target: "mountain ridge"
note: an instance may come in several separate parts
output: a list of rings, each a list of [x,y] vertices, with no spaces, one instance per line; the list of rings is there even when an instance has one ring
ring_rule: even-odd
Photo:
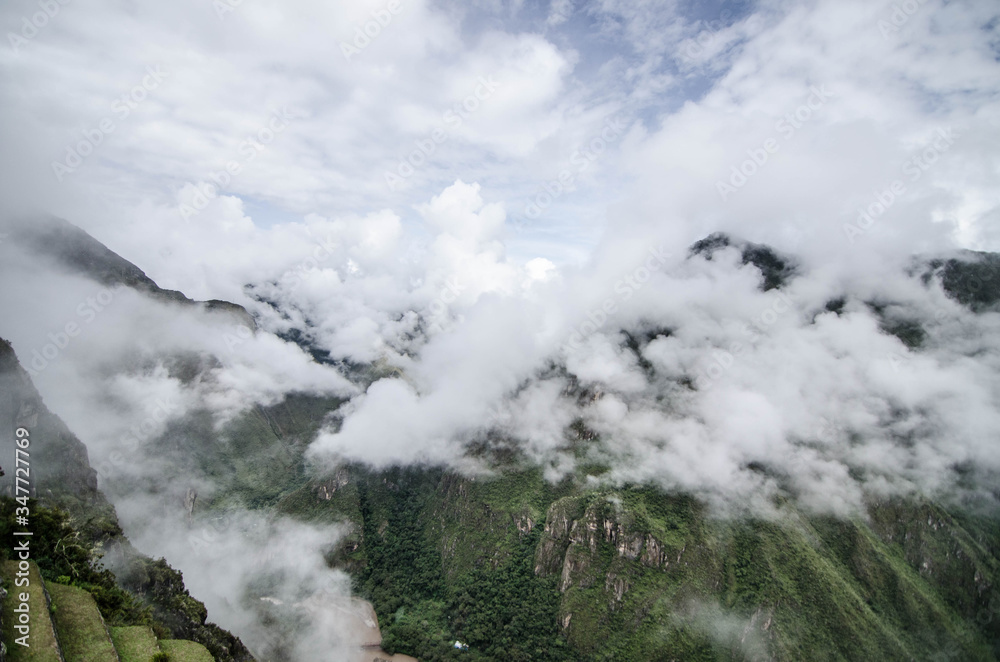
[[[231,315],[252,330],[256,330],[257,326],[253,316],[241,305],[222,300],[194,301],[180,291],[163,289],[133,263],[118,254],[77,226],[63,219],[53,216],[41,216],[7,223],[4,229],[12,243],[17,243],[39,255],[48,257],[71,273],[84,276],[106,287],[124,286],[160,301]]]
[[[580,418],[567,428],[565,446],[577,461],[563,479],[553,482],[498,430],[471,440],[465,450],[491,469],[491,475],[469,475],[435,466],[373,468],[348,461],[333,469],[310,469],[306,449],[321,427],[339,430],[344,399],[288,392],[279,403],[251,407],[220,427],[204,406],[172,425],[149,445],[150,460],[166,460],[189,480],[212,479],[215,492],[191,503],[192,515],[210,521],[240,507],[272,517],[350,527],[326,559],[352,575],[355,593],[373,602],[384,632],[383,649],[417,655],[424,662],[439,660],[714,660],[884,659],[889,660],[994,660],[1000,658],[1000,526],[995,512],[957,501],[938,503],[915,494],[888,498],[867,494],[863,512],[841,517],[806,512],[785,495],[774,504],[780,517],[716,515],[692,493],[604,478],[610,468],[588,453],[604,440]],[[123,583],[146,597],[163,594],[168,607],[157,612],[187,639],[212,639],[203,631],[205,610],[184,591],[180,576],[163,561],[131,565],[118,561]],[[991,269],[995,256],[963,255],[921,260],[913,275],[929,287],[936,278],[948,295],[980,315],[996,302]],[[735,248],[742,262],[761,271],[760,290],[782,290],[803,273],[804,265],[765,246],[717,233],[693,245],[689,257],[710,260],[717,250]],[[853,304],[878,317],[882,331],[920,353],[924,331],[892,302],[853,300],[827,303],[826,312],[839,316]],[[292,660],[298,614],[267,602],[257,608],[278,625],[269,654],[276,660]],[[650,342],[673,335],[673,330],[622,328],[623,345],[641,363]],[[549,370],[566,372],[567,397],[587,404],[603,397],[599,389],[581,383],[562,365]],[[0,364],[19,377],[0,386],[14,394],[26,379],[9,344],[0,343]],[[109,257],[113,285],[143,282],[130,268]],[[354,366],[366,384],[400,375],[374,366]],[[89,471],[63,481],[69,492],[87,487]],[[74,507],[85,517],[101,509],[98,495]],[[780,482],[784,477],[766,464],[752,463],[751,470]],[[264,580],[241,599],[269,597]],[[642,368],[652,380],[658,368],[647,362]],[[105,544],[109,561],[119,552],[114,544]],[[680,384],[676,388],[697,391],[698,383]],[[156,480],[168,485],[176,477],[165,474]],[[334,366],[328,355],[313,358]]]
[[[98,557],[115,568],[119,585],[142,603],[151,606],[158,621],[177,639],[191,639],[205,645],[219,661],[252,662],[253,658],[238,638],[209,622],[203,605],[189,596],[181,575],[162,560],[156,561],[136,551],[119,526],[115,510],[98,487],[97,474],[90,464],[86,447],[46,405],[19,361],[10,343],[0,337],[0,393],[8,396],[0,399],[0,420],[11,435],[17,425],[27,428],[31,436],[31,495],[41,505],[68,513],[74,534]],[[14,497],[13,442],[6,444],[1,466],[7,467],[7,475],[0,478],[0,491],[9,498]],[[14,542],[11,536],[6,540],[5,550],[13,549]]]

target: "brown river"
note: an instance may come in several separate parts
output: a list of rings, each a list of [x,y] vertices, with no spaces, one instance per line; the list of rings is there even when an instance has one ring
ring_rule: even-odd
[[[416,658],[398,654],[389,656],[380,647],[382,637],[376,614],[372,605],[366,601],[358,599],[352,599],[350,613],[346,616],[349,620],[351,632],[356,633],[359,646],[356,657],[348,662],[419,662]]]

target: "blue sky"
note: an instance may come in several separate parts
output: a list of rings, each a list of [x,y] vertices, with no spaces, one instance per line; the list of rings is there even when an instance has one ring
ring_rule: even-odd
[[[587,265],[617,243],[647,244],[661,239],[680,246],[717,229],[806,250],[855,249],[841,240],[841,227],[914,147],[942,126],[960,126],[965,137],[893,212],[908,223],[880,228],[871,250],[913,251],[942,242],[974,248],[995,248],[998,195],[994,185],[996,130],[996,11],[989,2],[911,2],[913,11],[892,17],[898,3],[841,2],[501,1],[363,0],[345,3],[187,0],[157,7],[112,0],[66,3],[47,18],[36,3],[18,0],[0,10],[8,44],[0,53],[4,121],[3,196],[11,213],[42,210],[69,218],[132,258],[154,275],[199,293],[232,289],[223,276],[232,257],[205,248],[253,244],[263,251],[267,233],[314,216],[329,220],[391,212],[409,237],[429,236],[418,208],[458,181],[479,186],[483,202],[503,205],[509,223],[501,238],[507,258],[521,264],[538,257],[569,268]],[[818,83],[834,92],[774,159],[737,196],[719,196],[718,185],[768,138],[784,115],[798,109]],[[266,125],[282,107],[292,116],[285,128],[271,135]],[[605,145],[599,135],[611,117],[626,128]],[[147,66],[170,72],[144,91]],[[219,188],[210,188],[229,164],[241,170]],[[408,171],[407,159],[420,164],[389,187],[386,174]],[[114,133],[94,132],[106,118],[116,123]],[[181,254],[217,269],[179,262]],[[126,116],[121,95],[136,95]],[[197,210],[199,191],[215,194]],[[353,43],[366,25],[374,37]],[[345,58],[344,43],[358,50]]]
[[[907,274],[914,257],[961,248],[1000,251],[1000,6],[993,0],[763,0],[751,3],[650,1],[320,0],[5,0],[0,8],[0,219],[50,212],[78,225],[148,273],[161,287],[242,304],[255,316],[259,333],[120,288],[107,308],[33,380],[48,404],[86,444],[95,467],[112,460],[124,432],[147,421],[161,400],[173,402],[172,422],[207,408],[221,421],[292,392],[343,396],[340,424],[322,428],[308,450],[320,468],[350,459],[380,465],[432,462],[471,474],[483,468],[466,452],[469,440],[497,429],[557,481],[580,459],[566,443],[570,425],[581,420],[603,440],[594,461],[614,467],[602,481],[649,482],[695,494],[722,508],[770,510],[786,490],[809,510],[858,515],[869,494],[946,494],[970,483],[967,466],[982,471],[984,490],[993,489],[1000,466],[1000,315],[970,313],[936,285]],[[213,618],[253,641],[261,631],[235,600],[244,578],[229,549],[247,549],[236,537],[212,565],[186,548],[177,498],[143,492],[166,474],[133,450],[119,470],[128,481],[103,481],[133,542],[178,566]],[[60,272],[8,241],[1,250],[0,331],[24,362],[71,322],[98,285]],[[795,277],[780,291],[762,291],[761,273],[734,248],[685,260],[691,243],[719,230],[794,255]],[[336,359],[379,366],[391,375],[362,390],[282,336],[293,328]],[[915,350],[885,331],[871,301],[887,302],[884,314],[926,330],[926,344]],[[213,356],[199,379],[182,381],[169,368],[176,356]],[[620,331],[657,335],[634,352]],[[188,475],[170,485],[186,491]],[[840,314],[826,305],[844,299]]]

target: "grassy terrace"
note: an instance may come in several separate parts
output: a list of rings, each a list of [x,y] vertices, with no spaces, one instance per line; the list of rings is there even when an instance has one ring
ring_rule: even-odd
[[[52,600],[53,618],[58,638],[66,662],[114,662],[119,659],[94,599],[90,593],[80,588],[50,582],[47,586]]]
[[[162,640],[160,644],[161,649],[169,655],[170,662],[214,662],[213,657],[205,647],[195,642],[180,640]]]
[[[43,582],[36,565],[31,562],[28,577],[30,583],[28,587],[15,587],[16,561],[8,561],[0,565],[4,586],[8,592],[8,596],[3,605],[3,639],[8,648],[7,662],[60,662],[57,645],[43,588]],[[13,610],[20,603],[19,595],[26,592],[29,596],[30,631],[27,648],[14,643],[15,639],[21,635],[13,628],[18,616]]]
[[[119,656],[121,662],[151,662],[156,654],[161,651],[153,631],[147,626],[130,626],[128,627],[114,627],[110,629],[111,637]]]
[[[44,583],[36,565],[32,561],[27,575],[29,587],[16,587],[18,567],[16,560],[0,563],[0,577],[8,594],[2,605],[3,625],[2,639],[7,648],[7,662],[160,662],[166,658],[171,662],[214,662],[212,654],[200,643],[178,640],[158,641],[152,629],[146,626],[131,626],[107,628],[92,594],[81,588],[53,582]],[[13,610],[21,603],[20,593],[27,593],[30,617],[29,646],[25,647],[14,643],[20,635],[15,629],[19,614]],[[51,599],[51,610],[45,594],[46,589]]]

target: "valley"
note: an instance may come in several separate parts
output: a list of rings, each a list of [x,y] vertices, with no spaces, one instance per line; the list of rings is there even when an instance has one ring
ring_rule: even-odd
[[[504,435],[492,432],[466,445],[467,471],[432,463],[378,467],[346,460],[326,467],[309,454],[317,435],[338,433],[350,401],[345,395],[289,392],[221,419],[204,403],[157,398],[151,411],[117,442],[88,448],[44,402],[12,345],[3,343],[0,355],[5,420],[31,429],[34,496],[53,529],[49,545],[73,535],[82,545],[69,565],[44,551],[39,563],[46,581],[91,590],[109,628],[150,627],[161,640],[189,639],[220,660],[295,660],[333,650],[359,661],[618,660],[997,659],[1000,642],[1000,527],[988,508],[908,494],[865,494],[861,509],[848,516],[819,512],[786,495],[775,497],[768,512],[725,514],[693,492],[644,481],[612,479],[615,461],[606,453],[602,432],[580,414],[562,429],[561,452],[573,462],[557,477]],[[124,369],[150,372],[183,388],[196,389],[220,364],[212,356],[175,352]],[[927,268],[942,271],[955,298],[987,310],[997,299],[983,296],[982,284],[995,280],[991,257],[962,276],[959,262],[931,262]],[[743,245],[743,263],[761,273],[762,290],[784,288],[797,276],[793,262],[761,246]],[[359,391],[406,376],[382,364],[338,365],[317,353],[302,334],[296,339],[310,359],[346,374]],[[649,381],[658,380],[653,348],[676,331],[640,328],[623,331],[622,351],[636,355]],[[558,365],[538,376],[561,384],[560,397],[587,407],[603,396]],[[897,311],[882,304],[870,308],[884,319],[884,333],[919,348],[929,336]],[[202,312],[170,294],[169,306],[186,306],[226,330],[247,313],[220,306]],[[692,256],[712,256],[731,247],[729,237],[713,236],[693,246]],[[764,479],[782,481],[781,470],[759,463],[748,470]],[[800,302],[783,298],[782,317]],[[9,475],[0,486],[13,494]],[[755,341],[772,331],[767,322]]]

